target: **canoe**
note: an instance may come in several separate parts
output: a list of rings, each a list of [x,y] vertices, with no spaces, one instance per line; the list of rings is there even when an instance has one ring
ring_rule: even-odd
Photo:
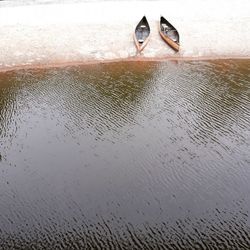
[[[171,24],[163,17],[161,15],[160,20],[160,22],[159,31],[162,38],[168,45],[176,51],[179,51],[180,46],[179,43],[179,34],[175,27]]]
[[[144,49],[147,44],[149,40],[150,34],[150,28],[147,20],[145,16],[143,16],[143,17],[136,27],[135,29],[134,36],[135,45],[136,45],[138,51],[140,52]]]

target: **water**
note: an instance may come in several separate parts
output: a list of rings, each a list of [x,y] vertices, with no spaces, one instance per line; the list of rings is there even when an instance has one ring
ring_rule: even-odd
[[[220,61],[166,62],[147,62],[115,63],[51,69],[24,70],[0,73],[0,244],[2,249],[183,249],[250,249],[250,222],[249,218],[250,196],[250,159],[249,155],[250,135],[250,75],[249,60],[218,60]]]

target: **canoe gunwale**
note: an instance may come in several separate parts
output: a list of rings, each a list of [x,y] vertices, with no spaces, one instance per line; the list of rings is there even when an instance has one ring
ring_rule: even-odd
[[[134,33],[134,41],[138,51],[140,52],[145,48],[149,41],[150,37],[150,35],[147,37],[145,41],[141,44],[139,43]]]
[[[137,25],[134,32],[133,36],[136,47],[138,51],[139,52],[140,52],[145,48],[149,41],[151,33],[150,31],[150,27],[148,22],[145,15],[144,17],[143,15],[143,17]],[[144,24],[147,26],[148,31],[148,35],[144,41],[142,42],[144,43],[139,43],[139,42],[136,36],[136,32],[138,29],[140,25],[141,25]]]
[[[159,28],[159,32],[162,38],[170,47],[176,51],[179,51],[180,46],[179,43],[179,34],[176,28],[163,17],[161,15],[160,19]],[[161,27],[162,23],[166,23],[171,29],[172,30],[176,31],[177,35],[177,40],[176,42],[174,41],[168,36],[163,32],[162,33]],[[164,22],[161,21],[164,20]]]

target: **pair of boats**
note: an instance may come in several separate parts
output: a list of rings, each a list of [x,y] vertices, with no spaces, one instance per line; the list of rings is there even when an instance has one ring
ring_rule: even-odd
[[[162,15],[160,18],[159,32],[162,38],[170,47],[176,51],[179,51],[179,46],[180,48],[179,41],[179,34],[178,32],[173,25],[168,22]],[[135,31],[134,36],[135,43],[138,50],[140,52],[145,48],[149,40],[150,34],[150,27],[147,20],[145,16],[143,16],[143,17],[136,27]]]

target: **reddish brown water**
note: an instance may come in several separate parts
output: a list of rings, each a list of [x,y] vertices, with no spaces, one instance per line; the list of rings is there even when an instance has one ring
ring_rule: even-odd
[[[0,244],[3,249],[229,249],[250,249],[250,223],[249,219],[250,197],[250,158],[249,154],[250,136],[250,74],[249,61],[226,60],[222,61],[169,62],[159,63],[134,62],[40,70],[24,70],[0,73]]]

